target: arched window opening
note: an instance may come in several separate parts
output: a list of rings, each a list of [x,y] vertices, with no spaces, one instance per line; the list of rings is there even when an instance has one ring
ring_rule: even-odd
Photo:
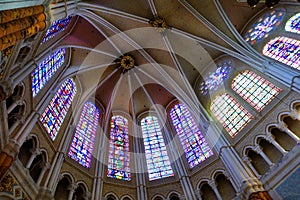
[[[53,22],[52,23],[50,27],[48,28],[42,41],[42,43],[43,43],[54,37],[66,29],[70,22],[72,18],[72,16],[68,16],[68,17],[64,19],[60,19]]]
[[[111,194],[107,196],[106,199],[107,200],[117,200],[117,199],[113,194],[112,196]]]
[[[201,185],[200,190],[201,199],[204,200],[218,200],[218,199],[215,193],[208,183],[205,183]]]
[[[19,51],[19,54],[18,54],[16,62],[20,63],[23,62],[28,55],[31,50],[31,48],[27,46],[22,47]]]
[[[283,154],[272,144],[265,139],[261,138],[258,143],[261,148],[266,155],[270,160],[273,163],[277,163],[283,156]]]
[[[212,73],[207,76],[204,81],[202,81],[199,87],[199,90],[202,95],[206,95],[207,94],[211,91],[215,91],[216,90],[222,85],[224,80],[227,79],[230,71],[233,67],[233,62],[230,60],[226,60],[219,62],[217,65],[218,68]]]
[[[16,105],[13,110],[9,113],[8,114],[8,128],[10,129],[14,126],[15,128],[16,123],[20,123],[20,122],[24,116],[26,111],[25,108],[26,110],[25,104],[23,103],[19,105]]]
[[[241,130],[252,120],[253,116],[241,105],[232,97],[226,93],[216,97],[213,101],[210,108],[213,114],[214,114],[218,121],[222,123],[224,127],[231,136],[231,137],[235,137],[237,133]]]
[[[222,200],[232,200],[236,196],[236,192],[231,183],[225,176],[224,174],[218,174],[215,180],[217,188],[222,198]]]
[[[299,130],[300,125],[300,121],[292,118],[289,116],[285,116],[283,120],[284,122],[287,126],[289,130],[293,132],[293,133],[299,137],[300,137],[300,128]]]
[[[176,194],[171,194],[170,196],[170,200],[179,200],[179,196]]]
[[[151,116],[147,116],[141,120],[141,124],[143,136],[147,166],[148,170],[149,180],[154,180],[162,178],[169,177],[174,175],[169,158],[168,156],[166,147],[164,141],[159,123],[157,117]]]
[[[285,132],[280,130],[276,127],[270,127],[270,131],[273,136],[275,137],[274,139],[284,150],[289,151],[298,143]]]
[[[34,148],[36,148],[33,139],[29,139],[24,142],[20,148],[18,156],[19,160],[20,160],[24,167],[26,167],[27,164],[32,154],[33,153],[31,153]]]
[[[56,93],[54,97],[51,101],[50,103],[42,114],[40,118],[40,120],[52,140],[54,141],[61,126],[68,111],[70,107],[74,97],[77,91],[75,83],[72,78],[68,78],[62,85]]]
[[[285,26],[285,30],[289,32],[300,34],[300,13],[297,13],[288,20]]]
[[[37,155],[33,161],[29,169],[29,171],[30,175],[35,182],[37,182],[40,175],[44,166],[45,166],[46,162],[45,156],[43,152],[42,154]]]
[[[244,36],[244,38],[249,44],[253,45],[264,38],[267,38],[272,31],[273,31],[279,26],[285,15],[285,11],[280,8],[276,8],[278,9],[273,9],[269,12],[266,13],[259,18],[248,30]]]
[[[186,106],[182,104],[177,104],[170,110],[170,116],[174,127],[180,140],[188,162],[190,167],[192,168],[202,162],[209,157],[213,155],[213,153],[196,123]]]
[[[66,177],[63,177],[58,183],[55,191],[54,198],[56,200],[64,200],[68,199],[69,193],[69,185],[71,185],[71,184],[70,180]]]
[[[32,94],[34,98],[46,84],[53,76],[58,69],[64,64],[66,56],[66,50],[65,48],[61,48],[52,54],[47,57],[42,61],[41,61],[31,74],[32,86]]]
[[[91,163],[93,150],[96,134],[100,112],[98,108],[91,102],[86,102],[83,107],[79,121],[77,125],[75,133],[73,137],[73,141],[72,141],[68,155],[70,157],[76,161],[83,166],[89,168]]]
[[[128,132],[128,121],[125,117],[118,115],[111,117],[111,128],[110,135],[109,150],[108,167],[108,171],[107,176],[109,177],[128,181],[131,180],[130,169],[129,139]]]
[[[236,92],[245,100],[252,106],[257,110],[260,111],[268,104],[279,94],[280,90],[280,89],[268,81],[249,70],[245,70],[247,71],[242,72],[236,76],[233,80],[232,85],[232,89]]]
[[[71,199],[78,200],[83,200],[87,199],[86,196],[86,190],[84,186],[80,184],[79,184],[75,191],[74,190],[73,198]]]
[[[250,149],[247,152],[247,156],[248,156],[252,165],[255,169],[260,175],[264,175],[269,169],[269,166],[262,156],[257,153],[254,151]]]
[[[277,37],[269,41],[264,47],[262,52],[264,55],[269,57],[294,68],[300,70],[300,52],[299,54],[300,48],[300,41],[298,40],[293,39],[281,36],[282,37]]]
[[[155,197],[154,200],[163,200],[163,198],[158,196],[159,197]]]
[[[13,94],[8,97],[5,101],[6,103],[6,107],[8,111],[8,113],[9,113],[11,109],[11,105],[12,107],[16,105],[18,100],[21,100],[24,95],[25,89],[25,87],[23,83],[21,83],[17,85],[14,89]]]

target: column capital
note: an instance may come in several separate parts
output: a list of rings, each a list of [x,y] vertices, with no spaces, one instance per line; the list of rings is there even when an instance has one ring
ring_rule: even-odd
[[[19,151],[20,147],[20,146],[17,142],[17,141],[10,139],[8,143],[5,146],[3,150],[3,152],[7,153],[8,155],[13,157],[14,158],[15,158]]]
[[[271,196],[269,195],[267,191],[261,191],[257,192],[251,193],[248,199],[249,200],[272,200]]]
[[[67,189],[71,191],[75,191],[77,189],[78,185],[79,184],[73,183],[71,183],[68,187]]]
[[[6,99],[12,94],[13,94],[13,89],[14,89],[13,87],[12,80],[10,79],[6,80],[4,80],[0,81],[0,102]]]

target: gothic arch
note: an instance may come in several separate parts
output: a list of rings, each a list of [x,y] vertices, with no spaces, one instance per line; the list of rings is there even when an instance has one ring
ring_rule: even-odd
[[[164,196],[160,194],[158,194],[154,195],[151,199],[152,200],[165,200],[165,197]]]
[[[127,195],[123,195],[125,196],[122,196],[120,200],[133,200],[131,196]]]
[[[248,165],[252,165],[248,167],[252,168],[250,167],[252,166],[257,174],[258,175],[262,176],[263,175],[268,171],[270,166],[269,165],[265,159],[253,148],[255,147],[249,147],[249,146],[244,148],[245,150],[245,154],[244,154],[249,160],[249,161]]]
[[[167,199],[170,200],[177,200],[176,198],[177,196],[178,200],[179,200],[181,196],[181,194],[176,191],[172,191],[168,193],[170,194],[167,195]]]
[[[272,163],[277,163],[283,156],[283,155],[272,143],[272,142],[267,140],[265,136],[266,135],[257,135],[255,139],[255,145],[261,147],[262,150],[265,155],[269,158]]]
[[[118,198],[116,194],[112,192],[110,192],[106,194],[105,197],[106,200],[118,200]]]

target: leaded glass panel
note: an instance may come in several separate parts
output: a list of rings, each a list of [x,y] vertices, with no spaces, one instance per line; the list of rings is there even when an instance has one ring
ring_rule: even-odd
[[[285,30],[289,32],[300,34],[300,13],[297,13],[297,14],[291,17],[287,22],[285,26]]]
[[[271,11],[266,13],[257,20],[245,34],[244,37],[246,41],[247,42],[253,45],[254,44],[264,38],[268,37],[270,32],[274,30],[280,24],[283,19],[285,15],[285,11],[282,8],[272,9]]]
[[[250,122],[253,117],[250,113],[232,97],[226,93],[216,97],[213,101],[210,108],[212,112],[218,120],[222,123],[224,127],[232,137],[235,137],[237,133],[241,130]]]
[[[66,50],[67,49],[63,48],[56,51],[52,54],[47,57],[42,61],[41,61],[35,69],[31,74],[32,86],[32,92],[34,98],[46,84],[60,67],[62,66],[65,60],[66,54]]]
[[[151,116],[147,116],[149,117],[146,117],[141,120],[141,124],[143,136],[145,151],[145,153],[147,165],[149,177],[149,180],[154,180],[162,178],[169,177],[174,175],[169,158],[167,152],[163,137],[157,117]]]
[[[67,113],[70,107],[74,97],[77,91],[75,83],[72,78],[68,78],[62,85],[56,93],[54,97],[40,117],[40,120],[52,140],[55,140],[56,137]]]
[[[177,104],[171,109],[170,113],[171,119],[182,145],[185,155],[190,166],[192,168],[202,162],[213,154],[213,153],[196,123],[193,118],[186,106],[182,104]]]
[[[275,98],[275,96],[279,94],[280,90],[280,89],[271,83],[256,74],[249,70],[246,70],[235,77],[232,83],[232,89],[236,92],[245,100],[253,106],[256,110],[260,111],[271,101]]]
[[[124,180],[131,180],[130,171],[130,156],[129,147],[128,124],[128,120],[122,116],[118,115],[111,117],[111,126],[109,147],[108,170],[107,176],[113,178]]]
[[[94,144],[97,130],[100,111],[99,110],[92,102],[86,102],[82,110],[80,118],[75,131],[68,155],[70,157],[86,168],[89,168],[91,163]]]
[[[50,27],[48,28],[42,41],[42,43],[43,43],[54,37],[60,33],[61,32],[65,30],[69,24],[72,18],[72,16],[68,16],[68,17],[64,19],[60,19],[53,22],[52,23]]]
[[[282,37],[277,37],[271,40],[264,46],[263,51],[262,51],[264,55],[283,63],[288,65],[299,70],[300,70],[300,41],[298,40],[293,39],[280,36]]]

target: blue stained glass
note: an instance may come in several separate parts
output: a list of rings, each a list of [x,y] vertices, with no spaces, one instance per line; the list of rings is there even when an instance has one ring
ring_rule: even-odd
[[[98,125],[99,116],[100,112],[98,108],[91,102],[86,102],[83,107],[79,121],[77,125],[75,133],[68,154],[69,158],[70,157],[86,168],[89,168],[91,162],[94,144],[97,129]]]
[[[52,23],[50,27],[48,28],[42,41],[42,43],[43,43],[54,37],[66,29],[66,28],[70,22],[72,18],[72,16],[68,16],[68,17],[64,19],[60,19],[53,22]]]
[[[167,154],[167,150],[165,145],[159,123],[157,118],[153,116],[150,116],[146,117],[141,120],[141,124],[144,142],[146,159],[147,165],[148,170],[149,180],[154,180],[162,178],[169,177],[174,175],[169,158]]]
[[[56,51],[52,54],[47,57],[41,62],[38,65],[35,69],[31,74],[32,86],[32,92],[34,98],[46,84],[52,77],[55,73],[63,64],[65,60],[66,54],[66,50],[67,49],[63,48]]]
[[[62,85],[56,93],[54,97],[51,101],[50,103],[40,117],[40,120],[52,140],[56,140],[55,139],[60,128],[63,122],[68,110],[77,91],[75,83],[72,78],[68,78]]]
[[[269,12],[266,13],[257,20],[246,33],[244,36],[245,40],[252,45],[256,43],[258,41],[269,36],[269,33],[274,30],[275,30],[276,27],[279,26],[285,15],[285,11],[283,9],[279,8],[278,9],[274,9]]]
[[[262,52],[264,55],[283,63],[300,70],[300,41],[298,40],[293,39],[285,37],[276,37],[268,42],[264,47]]]
[[[118,115],[111,117],[111,122],[110,141],[109,148],[108,169],[107,176],[109,177],[128,181],[131,180],[130,169],[129,139],[128,132],[128,120],[122,116]]]
[[[233,66],[232,61],[227,60],[220,62],[219,62],[217,66],[219,67],[212,73],[207,76],[201,83],[199,87],[200,93],[204,95],[208,94],[209,92],[210,91],[217,90],[222,83],[223,85],[223,80],[225,80],[228,76],[229,73]]]
[[[170,114],[172,122],[179,137],[185,153],[185,155],[190,166],[192,168],[202,162],[209,157],[213,155],[213,153],[205,139],[199,128],[196,124],[188,109],[182,104],[177,104],[171,109]]]
[[[294,33],[300,34],[300,13],[297,13],[297,14],[291,17],[287,22],[285,28],[286,31]]]

